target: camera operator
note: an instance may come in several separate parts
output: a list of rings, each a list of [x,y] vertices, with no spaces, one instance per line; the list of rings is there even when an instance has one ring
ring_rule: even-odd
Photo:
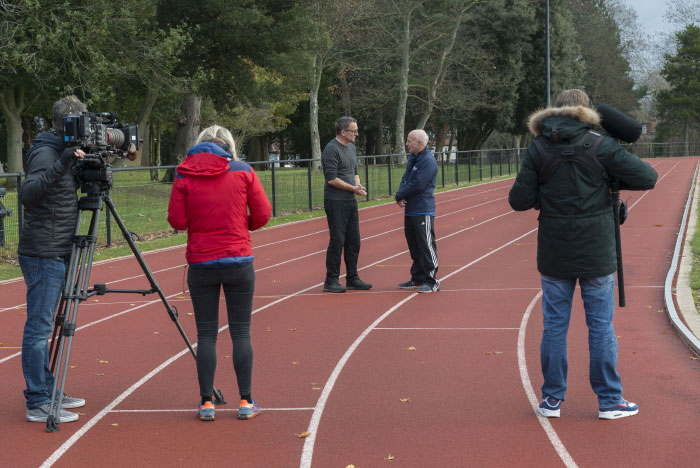
[[[19,196],[25,212],[18,248],[19,261],[27,289],[27,314],[22,343],[22,367],[26,385],[24,392],[26,400],[26,420],[32,422],[46,422],[50,411],[50,402],[55,378],[51,373],[48,341],[53,332],[54,316],[65,283],[66,263],[71,253],[78,215],[77,193],[78,185],[71,172],[71,168],[76,160],[84,158],[85,154],[81,149],[66,148],[61,137],[63,116],[87,111],[86,106],[74,96],[66,96],[53,104],[53,127],[50,132],[39,133],[27,155],[26,177]],[[85,406],[85,400],[64,395],[58,422],[71,422],[78,419],[78,414],[64,410]]]
[[[612,323],[614,312],[614,274],[617,269],[615,227],[610,182],[618,178],[621,189],[646,190],[654,188],[658,175],[652,167],[621,147],[615,139],[590,131],[601,123],[601,116],[590,108],[590,100],[586,92],[576,89],[561,92],[554,106],[530,115],[528,125],[536,140],[529,146],[509,195],[509,203],[515,211],[539,209],[537,264],[541,277],[543,322],[544,326],[540,349],[543,378],[542,399],[538,410],[544,417],[560,417],[561,402],[565,400],[567,371],[567,335],[575,286],[578,279],[585,310],[590,357],[589,382],[598,399],[599,419],[616,419],[638,414],[638,406],[624,399],[620,376],[617,370],[617,342]]]

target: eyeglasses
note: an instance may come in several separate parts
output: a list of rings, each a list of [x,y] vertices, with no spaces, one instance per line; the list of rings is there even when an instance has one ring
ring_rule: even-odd
[[[343,131],[355,134],[359,134],[359,130],[343,130]]]

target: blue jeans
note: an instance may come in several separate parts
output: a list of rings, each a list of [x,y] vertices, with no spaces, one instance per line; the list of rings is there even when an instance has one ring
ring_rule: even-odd
[[[56,257],[50,258],[34,257],[19,255],[19,261],[27,289],[27,315],[22,342],[22,365],[26,386],[24,392],[27,408],[40,406],[50,401],[54,382],[54,378],[49,368],[50,361],[48,340],[53,334],[54,318],[65,281],[66,265],[64,259]]]
[[[599,407],[618,404],[622,398],[622,384],[616,368],[617,360],[617,343],[612,323],[614,312],[614,273],[603,277],[579,279],[588,329],[588,340],[590,357],[589,372],[589,380],[592,388],[598,397]],[[563,279],[541,275],[543,322],[544,327],[541,344],[541,364],[544,381],[541,390],[544,397],[548,396],[561,400],[565,399],[568,363],[567,358],[567,338],[576,279]]]

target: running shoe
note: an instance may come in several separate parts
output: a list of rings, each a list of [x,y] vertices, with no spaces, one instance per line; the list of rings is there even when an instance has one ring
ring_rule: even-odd
[[[558,418],[560,417],[560,410],[562,401],[551,397],[544,397],[540,403],[538,408],[538,412],[542,415],[549,418],[553,417]]]
[[[36,407],[26,409],[26,420],[30,422],[39,422],[46,423],[50,412],[50,407],[51,403],[49,401],[43,405]],[[78,414],[66,411],[62,409],[59,412],[59,423],[72,422],[78,420],[79,416]]]
[[[638,405],[623,399],[618,404],[604,407],[599,407],[599,419],[617,419],[636,415],[639,411]]]
[[[348,279],[346,283],[346,289],[351,290],[368,290],[372,288],[372,284],[364,282],[358,278],[354,278],[352,279]]]
[[[210,400],[205,402],[201,402],[199,407],[198,414],[199,419],[203,421],[215,421],[215,406]]]
[[[238,415],[238,419],[245,420],[254,418],[262,412],[262,410],[255,400],[252,400],[252,403],[249,403],[245,400],[241,400]]]
[[[415,289],[418,285],[411,280],[403,283],[401,283],[397,286],[401,289]]]
[[[83,407],[86,403],[84,399],[80,398],[74,398],[69,396],[64,393],[61,404],[61,409],[73,409]]]
[[[422,285],[416,289],[416,292],[421,293],[430,293],[439,291],[439,286],[437,286],[437,284],[432,286],[427,284]]]

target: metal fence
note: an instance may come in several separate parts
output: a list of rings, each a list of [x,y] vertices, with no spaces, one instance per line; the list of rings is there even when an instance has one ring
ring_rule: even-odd
[[[160,179],[172,166],[113,169],[114,184],[110,194],[120,216],[129,230],[134,232],[140,240],[173,232],[166,220],[171,184],[151,179],[154,173]],[[272,204],[273,216],[314,210],[323,206],[323,189],[325,182],[322,172],[313,169],[314,159],[292,159],[279,161],[251,162]],[[435,152],[439,168],[437,183],[439,187],[457,186],[514,175],[518,170],[525,148],[467,151]],[[405,170],[406,156],[402,154],[359,156],[359,176],[368,190],[366,201],[391,197],[396,192]],[[0,190],[0,259],[15,257],[23,216],[23,208],[17,195],[24,180],[24,173],[0,174],[0,187],[7,186],[5,191]],[[628,150],[642,157],[669,157],[687,154],[683,143],[636,143],[626,146]],[[104,215],[99,230],[98,245],[111,245],[115,236],[121,236],[109,216]],[[700,154],[700,141],[691,145],[689,154]]]

